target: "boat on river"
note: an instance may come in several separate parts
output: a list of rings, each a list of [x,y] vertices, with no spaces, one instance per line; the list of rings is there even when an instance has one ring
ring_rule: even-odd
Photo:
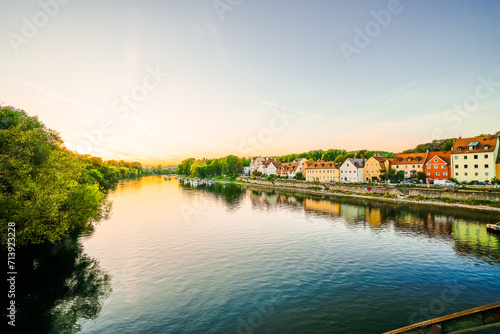
[[[487,230],[491,232],[500,233],[500,222],[499,222],[495,224],[486,224],[486,226]]]

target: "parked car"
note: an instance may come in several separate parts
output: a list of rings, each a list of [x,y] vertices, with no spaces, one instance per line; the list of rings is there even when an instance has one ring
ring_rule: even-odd
[[[434,180],[434,184],[436,185],[448,187],[455,187],[456,185],[457,184],[453,182],[448,180]]]
[[[401,181],[400,184],[403,185],[410,185],[415,184],[411,181]]]

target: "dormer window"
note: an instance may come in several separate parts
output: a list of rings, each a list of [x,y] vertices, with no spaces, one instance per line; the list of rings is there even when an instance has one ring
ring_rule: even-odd
[[[396,160],[399,162],[402,162],[403,160],[404,159],[400,157]]]
[[[478,145],[479,145],[479,142],[472,142],[468,144],[469,151],[470,150],[476,150]]]
[[[414,159],[412,157],[408,157],[407,160],[409,162],[410,162]]]
[[[485,145],[484,148],[486,150],[488,150],[490,148],[489,145]]]
[[[458,151],[462,151],[462,147],[458,147],[457,149]]]
[[[422,160],[422,156],[421,158],[420,156],[416,158],[417,163],[418,162]]]

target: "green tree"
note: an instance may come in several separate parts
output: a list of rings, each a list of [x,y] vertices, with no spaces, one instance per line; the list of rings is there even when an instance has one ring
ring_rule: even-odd
[[[67,150],[57,133],[47,128],[35,117],[30,117],[23,111],[10,107],[0,108],[0,213],[0,230],[4,239],[7,235],[7,222],[16,222],[16,244],[21,245],[46,241],[54,243],[68,235],[70,231],[78,229],[89,229],[94,221],[106,215],[104,195],[100,190],[98,183],[101,176],[95,170],[85,174],[86,164],[75,154]]]
[[[448,151],[452,150],[453,144],[453,139],[448,139],[444,141],[443,142],[440,146],[440,150],[443,151]]]
[[[426,174],[424,172],[420,171],[418,171],[416,177],[417,181],[424,183],[426,182]]]
[[[346,156],[344,155],[339,155],[339,157],[338,155],[334,161],[336,163],[344,164],[343,163],[345,162],[346,158]]]
[[[299,172],[295,174],[294,178],[297,180],[305,180],[305,178],[301,172]]]
[[[235,156],[231,155],[229,155],[221,160],[221,166],[222,172],[223,174],[228,176],[235,177],[240,173],[241,173],[243,169],[243,165],[242,160]]]

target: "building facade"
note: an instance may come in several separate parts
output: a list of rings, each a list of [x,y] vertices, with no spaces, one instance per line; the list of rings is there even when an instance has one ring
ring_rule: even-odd
[[[427,161],[428,152],[426,153],[419,153],[401,154],[397,154],[391,161],[390,167],[396,171],[396,172],[403,171],[405,179],[415,178],[418,172],[424,172],[424,166],[426,159]]]
[[[431,180],[446,180],[451,177],[451,151],[441,151],[437,152],[429,152],[428,156],[424,165],[424,171],[426,175],[426,181],[428,182]]]
[[[311,164],[305,168],[305,175],[306,181],[332,182],[339,182],[340,173],[338,164],[336,164],[332,161],[319,161]]]
[[[452,172],[452,176],[460,182],[472,182],[470,181],[488,182],[497,177],[497,164],[499,148],[499,138],[496,136],[483,136],[485,137],[462,138],[456,139],[454,143],[451,155]]]
[[[377,156],[372,156],[372,157],[365,161],[364,168],[364,180],[370,182],[380,182],[380,169],[385,168],[386,168],[386,164],[387,158],[376,155]]]
[[[348,158],[340,167],[340,182],[363,182],[364,178],[364,166],[365,162],[364,159]]]

